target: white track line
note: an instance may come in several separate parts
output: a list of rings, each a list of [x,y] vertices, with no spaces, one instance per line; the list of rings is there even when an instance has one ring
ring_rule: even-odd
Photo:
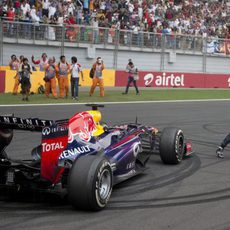
[[[24,107],[49,106],[73,106],[89,104],[101,104],[105,105],[122,104],[134,104],[153,103],[179,103],[198,102],[219,102],[224,101],[222,102],[229,101],[230,101],[230,99],[199,99],[195,100],[169,100],[151,101],[138,101],[120,102],[93,102],[75,103],[62,103],[44,104],[20,104],[4,105],[0,105],[0,107]]]

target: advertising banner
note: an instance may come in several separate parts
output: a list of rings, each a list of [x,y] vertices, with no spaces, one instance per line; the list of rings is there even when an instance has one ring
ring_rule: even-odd
[[[138,86],[143,87],[166,88],[230,88],[230,75],[226,74],[215,74],[193,73],[170,72],[154,72],[140,71],[139,74]],[[128,73],[124,71],[116,71],[116,75],[115,86],[122,87],[126,85],[128,77]]]
[[[0,93],[4,93],[5,91],[5,71],[1,71],[0,69]]]

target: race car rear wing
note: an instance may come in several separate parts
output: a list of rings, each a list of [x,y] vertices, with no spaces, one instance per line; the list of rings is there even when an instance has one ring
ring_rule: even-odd
[[[35,118],[30,118],[22,119],[24,118],[14,117],[11,113],[10,115],[6,115],[0,116],[0,129],[15,129],[22,130],[37,131],[39,132],[40,130],[41,132],[44,127],[52,126],[52,125],[57,122],[50,120],[46,120]]]

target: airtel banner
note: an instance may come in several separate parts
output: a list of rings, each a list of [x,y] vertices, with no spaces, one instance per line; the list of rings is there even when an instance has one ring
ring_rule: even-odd
[[[140,71],[139,74],[138,86],[143,87],[178,88],[230,88],[230,75],[224,74],[215,74],[193,73],[189,73],[167,72],[154,72]],[[127,84],[128,74],[124,71],[116,71],[115,86],[124,86]]]

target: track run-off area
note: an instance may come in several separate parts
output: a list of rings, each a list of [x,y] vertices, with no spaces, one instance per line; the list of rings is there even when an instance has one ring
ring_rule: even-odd
[[[107,208],[100,212],[85,212],[74,210],[67,200],[55,195],[42,195],[26,194],[26,196],[9,198],[0,194],[0,228],[5,230],[24,229],[36,230],[81,229],[126,229],[134,230],[147,229],[151,230],[160,229],[185,229],[214,230],[230,229],[229,209],[230,205],[230,149],[226,148],[224,159],[218,159],[215,153],[216,147],[230,130],[230,100],[202,100],[192,101],[186,101],[122,103],[106,103],[105,108],[101,109],[103,121],[110,125],[114,125],[126,122],[134,122],[138,117],[138,123],[155,126],[160,129],[170,126],[182,129],[187,140],[192,141],[194,153],[192,157],[183,161],[180,165],[164,165],[161,161],[159,156],[153,155],[149,161],[148,166],[144,173],[115,187]],[[52,120],[67,118],[80,111],[89,109],[82,104],[52,105],[0,106],[0,114],[13,114],[18,117],[29,118],[35,117]],[[34,146],[38,145],[42,134],[22,131],[15,131],[13,141],[6,151],[11,158],[22,159],[30,158],[30,152]]]

